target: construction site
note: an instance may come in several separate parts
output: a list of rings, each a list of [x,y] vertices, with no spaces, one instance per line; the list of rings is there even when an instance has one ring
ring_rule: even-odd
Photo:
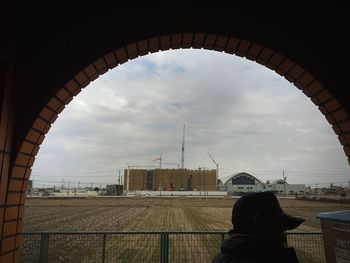
[[[124,180],[124,184],[128,190],[132,191],[135,190],[141,190],[156,191],[160,190],[167,191],[198,191],[196,190],[205,191],[216,191],[217,187],[216,170],[211,170],[199,169],[197,170],[181,169],[127,169],[124,172],[125,175]]]
[[[218,173],[218,167],[219,163],[213,159],[213,157],[207,152],[211,160],[213,161],[217,168],[216,170],[209,170],[204,168],[192,169],[185,169],[184,165],[185,153],[185,123],[183,127],[181,154],[181,169],[179,163],[167,163],[162,160],[162,153],[160,157],[153,160],[159,162],[159,167],[152,169],[146,169],[146,167],[156,167],[154,166],[134,166],[128,164],[128,168],[124,170],[124,186],[127,192],[130,191],[202,191],[217,191]],[[162,165],[166,164],[177,165],[177,169],[162,169]]]

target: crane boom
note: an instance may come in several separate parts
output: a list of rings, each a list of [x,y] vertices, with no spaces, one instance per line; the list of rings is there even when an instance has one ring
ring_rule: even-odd
[[[208,151],[207,153],[216,166],[220,165],[219,164],[218,162],[214,160],[214,159]]]

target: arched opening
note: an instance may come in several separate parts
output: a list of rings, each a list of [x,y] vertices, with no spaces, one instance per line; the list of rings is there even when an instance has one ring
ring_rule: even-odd
[[[109,53],[95,61],[76,74],[74,78],[68,81],[50,100],[38,115],[26,137],[20,149],[14,165],[13,173],[14,177],[26,175],[27,178],[36,155],[39,149],[39,145],[43,142],[44,136],[48,131],[58,115],[71,100],[84,88],[92,81],[109,70],[117,66],[135,58],[146,54],[163,50],[192,47],[218,51],[237,55],[257,62],[273,70],[292,83],[311,99],[332,126],[336,134],[339,134],[339,141],[344,147],[345,154],[348,156],[349,151],[347,145],[347,135],[342,135],[342,133],[347,131],[350,121],[346,112],[328,90],[301,66],[280,54],[267,47],[245,40],[218,35],[198,33],[194,34],[190,33],[181,33],[172,35],[166,35],[136,42]]]
[[[18,234],[21,229],[23,213],[23,206],[25,198],[25,193],[33,164],[40,145],[43,141],[52,124],[56,119],[58,115],[73,98],[92,81],[109,70],[134,58],[161,50],[192,47],[220,51],[240,56],[257,62],[273,70],[291,82],[313,101],[331,124],[341,143],[344,147],[345,154],[349,157],[348,139],[347,134],[342,134],[350,129],[350,122],[347,112],[324,86],[300,65],[269,48],[253,42],[226,36],[200,33],[180,33],[169,35],[164,35],[132,43],[109,53],[86,66],[64,85],[47,103],[37,116],[20,147],[15,159],[11,173],[4,212],[4,236],[8,237],[10,245],[4,245],[6,252],[16,248],[19,240]]]
[[[136,169],[150,168],[142,165],[158,167],[159,162],[150,162],[162,153],[162,167],[170,169],[177,167],[176,162],[180,163],[181,133],[179,126],[186,122],[186,153],[185,168],[192,169],[213,165],[207,151],[211,152],[221,163],[219,177],[241,171],[247,171],[258,177],[265,174],[256,170],[259,163],[260,169],[271,172],[268,164],[273,163],[275,168],[280,163],[285,163],[276,172],[282,178],[282,170],[287,170],[286,174],[290,180],[290,171],[296,171],[285,164],[287,155],[303,156],[308,151],[312,151],[325,161],[316,165],[322,174],[330,169],[326,160],[331,156],[344,164],[345,158],[337,147],[337,159],[333,152],[316,154],[317,150],[324,145],[334,145],[334,137],[331,129],[306,96],[287,81],[265,67],[242,58],[215,51],[185,49],[185,50],[165,51],[138,58],[102,76],[87,87],[79,95],[63,112],[51,131],[39,154],[47,160],[47,169],[38,169],[38,157],[31,177],[38,185],[47,185],[51,179],[58,181],[57,186],[61,185],[62,175],[71,172],[72,178],[65,177],[63,184],[77,187],[79,179],[78,173],[89,175],[96,173],[106,177],[99,180],[80,178],[80,186],[89,185],[99,186],[98,182],[106,183],[107,174],[116,169],[123,175],[127,162]],[[301,142],[308,134],[308,130],[313,130],[314,145]],[[146,175],[134,189],[158,189],[146,185]],[[51,163],[46,159],[53,154],[50,148],[56,149],[67,145],[66,149],[56,153],[58,158],[51,157]],[[94,153],[89,161],[85,160],[84,169],[80,170],[77,166],[89,152]],[[330,138],[327,142],[318,141],[321,130],[326,132]],[[299,157],[298,168],[300,174],[302,163],[310,165],[311,160],[306,161]],[[194,153],[195,141],[204,142],[199,153],[198,147]],[[269,156],[268,151],[273,149],[281,151],[275,157]],[[238,159],[246,164],[251,163],[255,170],[234,161]],[[293,130],[303,132],[303,136],[293,137]],[[225,149],[213,150],[226,140]],[[197,163],[188,163],[196,157],[202,159]],[[266,149],[260,158],[256,157],[262,148]],[[249,145],[250,141],[257,141],[256,147]],[[310,122],[303,118],[311,113]],[[248,136],[238,136],[245,130]],[[54,136],[58,136],[56,143],[51,140]],[[273,117],[274,112],[280,112],[281,115]],[[65,132],[71,135],[63,138]],[[295,147],[299,147],[300,151],[296,153]],[[150,174],[149,185],[153,182]],[[280,106],[277,101],[285,101]],[[158,134],[158,138],[154,138],[152,134]],[[136,156],[131,156],[130,152],[135,152]],[[266,137],[272,138],[267,143]],[[316,121],[320,126],[313,125]],[[100,169],[95,168],[99,164]]]

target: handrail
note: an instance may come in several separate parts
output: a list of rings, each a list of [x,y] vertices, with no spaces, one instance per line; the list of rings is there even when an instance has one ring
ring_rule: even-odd
[[[48,234],[58,235],[61,234],[125,234],[159,234],[212,234],[227,234],[230,232],[226,231],[33,231],[31,232],[24,232],[20,233],[21,235]],[[322,232],[287,232],[288,235],[304,235],[302,234],[311,235],[322,235]]]
[[[212,255],[219,250],[220,243],[228,237],[229,231],[39,231],[35,232],[22,232],[20,235],[25,239],[31,240],[31,236],[35,236],[34,242],[39,242],[39,251],[36,252],[37,258],[33,261],[41,263],[47,263],[59,247],[50,247],[55,243],[55,239],[59,236],[58,240],[75,238],[78,240],[94,240],[94,247],[98,248],[95,257],[99,257],[101,262],[104,263],[110,260],[111,253],[110,246],[120,239],[129,239],[133,242],[131,236],[137,236],[137,240],[144,238],[151,238],[152,242],[152,251],[158,251],[159,259],[159,263],[168,263],[170,257],[174,257],[174,250],[174,245],[181,240],[188,238],[194,238],[190,235],[196,235],[207,240],[207,237],[211,235],[216,237],[212,241],[209,237],[210,244],[210,247]],[[307,242],[311,242],[307,235],[312,239],[322,239],[322,232],[287,232],[288,240],[295,244],[295,238],[299,235],[302,239],[306,237]],[[322,252],[318,252],[317,256],[313,254],[309,257],[316,258],[320,263],[319,256],[322,260]],[[129,260],[130,253],[127,248],[125,254],[119,254],[125,256],[125,259]],[[202,249],[208,249],[205,241],[203,244],[198,241]],[[28,245],[25,254],[27,255],[28,248],[32,249],[32,245]],[[319,247],[321,243],[317,241],[313,244]],[[56,245],[63,243],[59,241]],[[80,246],[79,241],[76,245]],[[316,248],[321,250],[321,247]]]

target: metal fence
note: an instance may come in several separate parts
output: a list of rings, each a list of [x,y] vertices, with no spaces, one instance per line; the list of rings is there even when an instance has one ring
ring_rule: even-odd
[[[220,250],[221,242],[228,237],[227,232],[36,232],[30,233],[22,233],[22,241],[20,262],[30,263],[35,262],[45,263],[48,262],[79,262],[90,263],[123,262],[127,263],[134,262],[159,262],[163,263],[172,262],[210,262]],[[294,247],[298,256],[300,263],[320,263],[325,262],[322,233],[288,233],[288,244]]]

